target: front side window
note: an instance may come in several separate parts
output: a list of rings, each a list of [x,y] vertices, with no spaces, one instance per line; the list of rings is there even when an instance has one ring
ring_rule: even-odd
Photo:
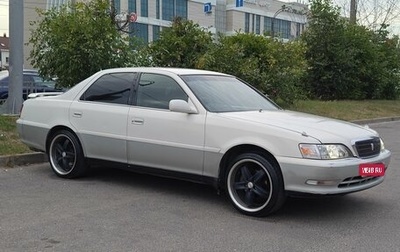
[[[169,102],[173,99],[181,99],[187,101],[188,97],[176,81],[167,76],[156,74],[145,73],[141,75],[139,83],[137,89],[137,96],[136,105],[138,106],[156,108],[165,109],[169,109]]]
[[[102,76],[93,83],[85,92],[82,96],[80,100],[88,101],[92,101],[109,103],[124,104],[128,104],[130,95],[132,88],[135,75],[134,73],[110,73]]]

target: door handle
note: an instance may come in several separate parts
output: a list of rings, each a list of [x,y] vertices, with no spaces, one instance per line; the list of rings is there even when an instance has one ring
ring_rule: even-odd
[[[132,124],[139,125],[145,124],[144,123],[144,119],[140,118],[135,118],[132,120]]]
[[[82,116],[82,112],[73,112],[73,117],[81,118]]]

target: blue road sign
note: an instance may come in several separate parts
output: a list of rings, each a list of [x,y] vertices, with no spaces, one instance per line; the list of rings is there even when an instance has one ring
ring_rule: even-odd
[[[205,3],[204,6],[204,12],[206,13],[210,13],[212,10],[212,5],[209,1],[209,3]]]

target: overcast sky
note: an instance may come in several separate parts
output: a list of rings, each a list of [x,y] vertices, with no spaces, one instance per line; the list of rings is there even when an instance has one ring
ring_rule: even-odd
[[[2,37],[4,33],[7,33],[7,37],[9,35],[8,32],[8,25],[9,27],[8,18],[8,14],[9,4],[8,6],[9,1],[7,0],[0,0],[0,34]]]
[[[9,19],[8,15],[9,7],[9,0],[0,0],[0,37],[1,35],[2,37],[5,32],[9,37],[8,26],[9,28]],[[398,20],[394,21],[391,25],[391,31],[396,34],[400,34],[400,17]],[[346,6],[349,6],[350,0],[333,0],[334,4],[335,2],[339,7],[343,7],[343,3],[346,3]],[[280,1],[287,2],[295,2],[308,3],[308,0],[282,0]]]

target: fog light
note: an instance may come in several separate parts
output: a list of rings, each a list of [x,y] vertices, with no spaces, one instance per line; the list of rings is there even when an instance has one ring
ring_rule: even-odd
[[[336,181],[328,180],[308,180],[307,179],[306,184],[310,185],[321,186],[329,186],[336,185],[337,183]]]

